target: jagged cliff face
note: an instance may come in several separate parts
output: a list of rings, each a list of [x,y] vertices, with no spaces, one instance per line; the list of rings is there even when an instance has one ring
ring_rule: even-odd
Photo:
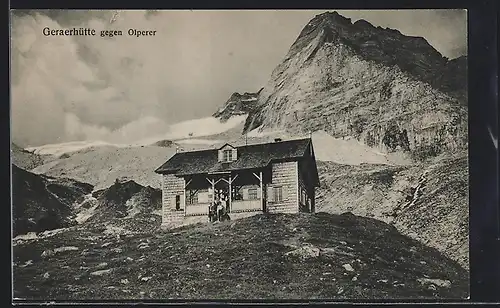
[[[465,80],[464,58],[449,62],[422,38],[407,37],[395,30],[377,28],[365,21],[352,22],[336,13],[326,13],[317,16],[306,26],[290,49],[284,61],[275,68],[268,83],[261,92],[257,101],[258,106],[249,115],[245,124],[245,132],[259,127],[266,129],[282,129],[303,134],[312,131],[323,130],[335,137],[352,136],[368,145],[390,152],[400,150],[412,152],[416,158],[436,155],[443,151],[464,148],[467,142],[467,112],[463,95]]]
[[[236,93],[238,92],[233,93],[224,106],[217,111],[211,116],[218,118],[223,122],[226,121],[233,116],[243,115],[251,113],[256,109],[257,105],[257,101],[262,88],[258,92],[254,93],[245,92],[244,94]]]

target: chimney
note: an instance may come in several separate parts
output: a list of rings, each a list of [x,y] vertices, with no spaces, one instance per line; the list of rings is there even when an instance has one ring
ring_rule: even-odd
[[[280,138],[276,138],[275,137],[274,142],[280,142],[283,140]]]

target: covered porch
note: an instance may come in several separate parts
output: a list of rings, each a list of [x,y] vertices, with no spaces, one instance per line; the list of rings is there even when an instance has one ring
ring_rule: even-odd
[[[269,182],[270,174],[264,169],[258,170],[243,170],[219,172],[192,175],[184,177],[185,181],[185,216],[209,215],[209,206],[216,203],[221,202],[224,208],[226,213],[240,213],[245,212],[266,211],[265,203],[265,184]]]

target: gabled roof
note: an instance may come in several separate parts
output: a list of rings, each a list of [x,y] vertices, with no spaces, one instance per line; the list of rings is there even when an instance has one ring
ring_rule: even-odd
[[[248,145],[235,147],[238,152],[238,159],[232,162],[218,162],[218,149],[175,153],[167,162],[154,171],[158,173],[174,174],[179,176],[195,174],[202,174],[247,169],[252,169],[266,167],[270,162],[274,161],[297,160],[305,157],[309,146],[312,142],[310,138],[302,139]]]
[[[235,149],[233,148],[237,148],[232,145],[228,143],[225,143],[225,144],[219,147],[218,150],[220,150],[226,147],[229,147]]]

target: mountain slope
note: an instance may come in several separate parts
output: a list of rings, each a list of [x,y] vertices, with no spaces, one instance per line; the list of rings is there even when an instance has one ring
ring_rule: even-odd
[[[161,207],[161,190],[149,186],[145,187],[131,180],[122,182],[116,179],[114,184],[107,188],[95,191],[93,185],[66,178],[57,178],[45,175],[35,174],[13,165],[12,181],[13,185],[13,236],[26,235],[31,232],[40,232],[76,226],[78,224],[90,225],[95,228],[99,226],[104,229],[123,228],[131,232],[150,232],[159,228],[161,221],[160,211]]]
[[[157,188],[161,187],[160,182],[160,177],[154,173],[155,169],[166,161],[176,151],[175,147],[152,146],[136,147],[107,147],[103,146],[71,153],[68,158],[59,159],[34,169],[33,172],[59,177],[70,177],[82,181],[88,182],[96,186],[96,190],[106,188],[114,184],[116,179],[129,178],[144,186],[151,186]]]
[[[409,166],[365,165],[355,166],[343,165],[327,162],[318,162],[318,168],[320,175],[321,186],[317,194],[317,210],[338,214],[346,212],[351,212],[357,215],[375,218],[392,224],[402,233],[408,236],[437,249],[452,259],[456,260],[465,268],[469,268],[468,241],[468,171],[467,156],[441,159],[429,164],[421,164]]]
[[[29,232],[38,232],[71,226],[75,224],[73,218],[74,216],[73,207],[75,203],[83,200],[85,194],[88,194],[93,189],[92,185],[68,179],[58,179],[46,176],[33,174],[12,164],[12,197],[13,219],[13,235],[25,234]]]
[[[373,219],[358,217],[351,214],[337,215],[320,213],[316,214],[292,214],[260,215],[213,225],[199,225],[184,227],[167,232],[138,235],[124,234],[117,236],[90,229],[75,229],[40,240],[21,243],[14,246],[14,297],[26,299],[54,300],[95,299],[235,299],[310,299],[465,298],[468,294],[468,278],[465,270],[438,252],[400,234],[391,226]]]
[[[467,110],[463,103],[452,96],[464,81],[455,73],[463,66],[451,64],[422,38],[407,37],[395,30],[376,28],[364,20],[354,23],[336,13],[326,13],[317,16],[305,27],[282,62],[274,70],[269,81],[258,97],[257,106],[248,116],[245,125],[245,133],[255,129],[280,129],[295,133],[323,130],[335,137],[352,136],[371,146],[388,152],[397,151],[407,151],[415,154],[415,158],[435,156],[442,152],[466,148],[467,138]],[[453,78],[445,74],[447,67],[454,74]]]
[[[27,170],[31,170],[52,160],[56,158],[51,155],[42,155],[36,154],[20,147],[13,143],[11,143],[11,162],[21,168]]]

